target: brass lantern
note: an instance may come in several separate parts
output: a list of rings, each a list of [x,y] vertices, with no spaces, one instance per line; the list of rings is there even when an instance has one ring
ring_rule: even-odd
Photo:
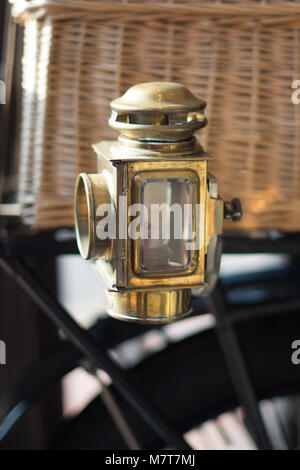
[[[153,82],[140,84],[132,87],[122,96],[111,103],[112,113],[108,124],[120,132],[119,140],[115,141],[103,141],[93,146],[98,158],[98,174],[80,174],[77,180],[75,197],[76,203],[76,233],[79,250],[84,259],[92,259],[97,272],[106,285],[106,308],[109,315],[118,319],[145,322],[168,322],[181,318],[191,312],[191,289],[198,295],[205,295],[213,288],[218,275],[221,252],[221,240],[224,212],[224,203],[218,196],[217,180],[207,172],[207,162],[211,158],[203,149],[193,135],[194,131],[205,126],[207,121],[204,115],[205,102],[197,98],[185,87],[176,83]],[[241,212],[236,199],[235,204],[227,205],[225,215],[239,218]]]

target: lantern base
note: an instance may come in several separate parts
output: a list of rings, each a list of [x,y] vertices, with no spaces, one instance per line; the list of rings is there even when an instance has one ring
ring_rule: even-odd
[[[191,289],[178,289],[180,290],[160,291],[156,290],[148,291],[127,291],[123,292],[111,291],[106,291],[106,310],[109,315],[114,318],[126,321],[131,321],[143,323],[168,323],[182,318],[191,313]]]

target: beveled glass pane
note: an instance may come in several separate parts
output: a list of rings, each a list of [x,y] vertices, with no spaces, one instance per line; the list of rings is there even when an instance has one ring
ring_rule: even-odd
[[[170,273],[187,270],[191,264],[192,251],[186,250],[185,245],[191,238],[193,223],[193,202],[194,184],[189,178],[179,177],[177,178],[152,178],[146,179],[142,182],[140,199],[141,203],[145,208],[142,216],[144,232],[148,238],[140,238],[137,242],[139,245],[139,267],[144,271],[151,273]]]

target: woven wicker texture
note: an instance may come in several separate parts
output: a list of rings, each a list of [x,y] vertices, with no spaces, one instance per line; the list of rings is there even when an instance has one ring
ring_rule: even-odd
[[[96,159],[91,147],[92,143],[117,136],[106,124],[110,113],[109,102],[131,86],[140,82],[157,80],[177,81],[190,88],[193,93],[207,101],[208,126],[200,135],[200,141],[215,158],[210,164],[210,169],[219,180],[220,193],[225,200],[240,196],[245,214],[239,224],[226,223],[226,227],[233,230],[272,229],[295,231],[300,229],[300,106],[292,103],[292,82],[300,77],[300,2],[255,1],[241,2],[214,1],[202,2],[198,0],[149,2],[145,1],[57,1],[27,3],[27,10],[16,13],[25,26],[25,42],[23,66],[23,112],[21,132],[19,199],[23,206],[24,222],[40,229],[73,225],[73,192],[76,175],[81,171],[92,172],[96,171]]]

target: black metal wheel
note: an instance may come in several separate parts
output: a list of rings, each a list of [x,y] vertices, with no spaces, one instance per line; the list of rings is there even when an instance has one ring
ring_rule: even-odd
[[[91,367],[105,370],[114,383],[110,391],[127,423],[139,440],[139,448],[154,448],[168,446],[175,449],[185,449],[190,448],[182,436],[188,430],[202,422],[239,405],[243,408],[249,429],[259,449],[268,449],[273,447],[261,418],[258,405],[259,399],[300,392],[300,369],[293,365],[291,359],[291,344],[300,337],[299,296],[298,282],[299,276],[299,263],[290,262],[287,267],[278,271],[229,279],[220,284],[205,304],[202,299],[194,299],[194,315],[200,315],[210,310],[216,321],[216,328],[197,334],[175,344],[169,344],[165,350],[153,355],[136,367],[125,371],[108,355],[107,350],[126,340],[127,335],[143,334],[142,326],[122,324],[117,329],[115,319],[107,322],[113,326],[107,334],[100,327],[100,334],[82,329],[55,299],[25,261],[11,254],[11,245],[3,245],[1,252],[1,264],[7,273],[13,277],[58,328],[62,329],[71,341],[58,346],[58,365],[53,360],[54,355],[52,350],[45,371],[40,367],[33,372],[34,384],[27,375],[0,396],[0,440],[31,404],[40,399],[56,383],[82,359],[88,360]],[[75,419],[63,422],[55,440],[49,444],[50,448],[78,448],[123,449],[125,443],[103,404],[97,400]],[[260,292],[260,302],[253,302],[257,297]]]
[[[239,404],[220,348],[215,329],[209,329],[177,343],[169,344],[167,348],[151,356],[129,371],[129,375],[140,391],[162,410],[177,433],[183,434],[195,426],[224,412],[236,408]],[[255,392],[258,400],[268,398],[300,393],[300,367],[293,364],[291,360],[292,351],[291,344],[300,332],[300,316],[298,312],[288,313],[269,317],[255,318],[239,324],[236,328]],[[50,444],[50,448],[69,449],[127,449],[126,445],[99,396],[79,415],[64,422],[55,440]],[[113,391],[123,412],[143,447],[149,449],[159,448],[163,443],[137,415],[121,396],[113,385]]]

